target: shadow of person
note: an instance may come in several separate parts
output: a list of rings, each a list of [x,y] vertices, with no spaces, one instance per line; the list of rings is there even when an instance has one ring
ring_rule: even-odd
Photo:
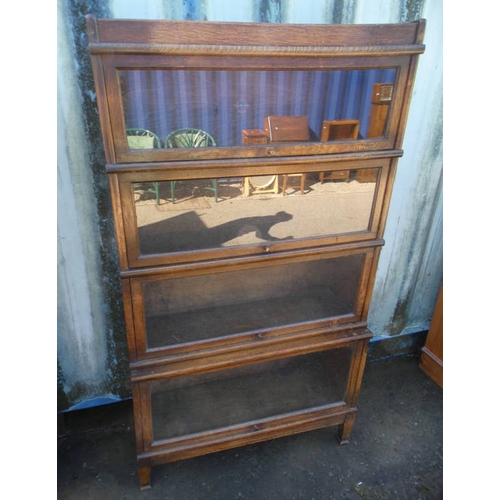
[[[265,241],[280,241],[292,238],[292,236],[281,237],[276,237],[270,234],[271,229],[277,224],[290,221],[294,216],[284,211],[278,211],[275,215],[246,217],[232,221],[227,222],[214,227],[207,230],[206,236],[208,240],[212,242],[211,246],[216,247],[221,246],[227,242],[242,236],[246,234],[250,234],[254,233],[256,238]]]
[[[138,228],[139,242],[142,255],[149,254],[175,252],[216,248],[220,248],[226,243],[244,236],[253,234],[255,239],[265,241],[281,241],[290,239],[294,236],[276,237],[271,234],[272,227],[278,224],[292,220],[294,216],[284,211],[279,211],[274,215],[245,217],[220,224],[209,229],[194,210],[162,221],[147,225]]]

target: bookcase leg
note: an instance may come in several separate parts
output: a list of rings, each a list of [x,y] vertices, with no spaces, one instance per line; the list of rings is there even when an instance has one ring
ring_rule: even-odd
[[[349,414],[346,418],[343,424],[338,425],[338,433],[337,437],[339,441],[340,445],[347,445],[349,442],[349,438],[354,424],[355,418],[355,414]]]
[[[139,467],[138,473],[139,471],[140,488],[142,491],[151,489],[150,479],[151,471],[151,467],[149,466],[145,466],[143,467]]]

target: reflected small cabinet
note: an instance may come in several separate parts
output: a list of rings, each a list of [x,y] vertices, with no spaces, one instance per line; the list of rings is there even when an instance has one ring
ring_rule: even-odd
[[[99,19],[87,16],[89,43],[114,213],[129,352],[140,485],[149,488],[151,466],[327,426],[337,426],[340,443],[347,444],[357,411],[356,405],[371,335],[366,322],[390,197],[401,147],[418,57],[423,51],[424,21],[394,25],[295,25]]]

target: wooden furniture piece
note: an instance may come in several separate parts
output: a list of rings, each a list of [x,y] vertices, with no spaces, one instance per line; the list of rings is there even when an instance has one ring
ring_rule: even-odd
[[[260,129],[248,129],[242,131],[242,145],[263,144],[268,144],[269,138],[265,131]]]
[[[398,158],[403,154],[401,147],[418,57],[423,51],[424,21],[395,25],[310,25],[99,19],[88,15],[87,26],[115,222],[129,353],[140,487],[149,489],[151,466],[327,426],[337,426],[340,444],[348,443],[358,409],[357,404],[371,334],[366,322]],[[305,196],[242,197],[236,182],[243,178],[303,175],[318,178],[320,172],[355,172],[371,172],[377,183],[360,197],[313,183]],[[132,149],[127,143],[127,128],[145,128],[162,137],[183,126],[209,130],[217,140],[217,147]],[[142,201],[141,188],[149,183],[166,184],[179,181],[193,192],[201,180],[224,180],[225,197],[217,203],[203,195],[160,206]],[[392,98],[382,137],[366,138],[370,117],[369,100],[375,82],[393,83]],[[296,136],[297,122],[282,136],[268,120],[271,142],[247,144],[240,140],[242,131],[257,130],[266,117],[297,116],[307,117],[309,133]],[[341,119],[340,109],[359,121],[360,137],[352,140],[320,140],[322,122]]]
[[[359,132],[359,120],[324,120],[321,133],[321,141],[328,141],[352,139],[357,139]]]
[[[264,119],[264,132],[269,138],[270,142],[309,141],[309,135],[308,120],[307,116],[266,116]]]
[[[279,189],[278,184],[278,175],[269,175],[267,176],[253,176],[244,178],[244,195],[248,196],[252,194],[264,194],[268,193],[277,194]]]
[[[307,177],[305,173],[300,173],[298,174],[285,174],[283,177],[282,192],[283,196],[285,196],[288,185],[288,178],[291,177],[300,177],[300,192],[302,196],[304,193],[306,178]]]
[[[323,123],[321,133],[321,141],[352,140],[357,139],[359,134],[359,120],[324,120]],[[320,172],[319,178],[322,184],[325,180],[342,180],[347,182],[349,181],[350,171],[336,171],[334,172],[328,172],[325,177],[325,172]]]
[[[309,140],[308,116],[266,116],[264,119],[264,132],[269,138],[269,142],[284,142],[305,141]],[[303,196],[306,178],[306,173],[296,173],[292,174],[283,174],[282,194],[285,196],[289,177],[300,177],[300,192]]]
[[[278,191],[278,176],[253,176],[243,178],[244,194],[245,196],[249,196],[252,192],[259,193],[271,193],[276,194]],[[269,142],[269,138],[264,130],[256,129],[248,129],[242,131],[242,145],[262,144],[266,144]]]
[[[371,138],[382,137],[383,135],[393,93],[393,83],[375,83],[373,87],[372,98],[372,105],[370,119],[370,123],[367,137]]]
[[[365,169],[364,170],[360,170],[356,172],[355,177],[356,180],[361,183],[367,183],[376,182],[377,174],[377,172],[373,170],[369,170]]]
[[[375,83],[373,86],[371,105],[370,120],[367,137],[372,138],[382,137],[383,136],[389,110],[392,99],[393,87],[393,83]],[[362,183],[377,182],[373,171],[361,170],[357,172],[355,177],[357,181]]]
[[[420,361],[420,368],[443,389],[443,287],[441,287],[430,326],[425,345],[422,349]]]

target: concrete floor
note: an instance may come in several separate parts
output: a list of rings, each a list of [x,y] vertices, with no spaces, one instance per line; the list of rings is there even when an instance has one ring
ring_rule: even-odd
[[[355,181],[329,181],[322,184],[317,180],[318,174],[308,174],[303,196],[298,188],[288,187],[286,195],[269,193],[244,196],[241,181],[231,180],[219,184],[219,202],[215,203],[213,197],[206,194],[199,184],[203,181],[185,181],[177,183],[175,205],[164,197],[170,192],[166,183],[160,183],[161,203],[157,206],[154,195],[145,191],[150,184],[138,185],[135,193],[138,198],[136,206],[139,246],[143,255],[168,252],[189,251],[252,244],[261,244],[265,241],[295,240],[301,238],[314,238],[368,230],[374,200],[375,184]]]
[[[85,500],[113,499],[223,500],[244,499],[259,500],[394,499],[443,499],[443,391],[418,368],[418,354],[411,354],[368,362],[358,404],[359,411],[349,445],[340,447],[335,439],[336,428],[328,428],[164,465],[153,467],[151,476],[152,490],[140,493],[135,460],[135,445],[131,405],[130,401],[67,413],[60,419],[58,445],[58,499]]]

